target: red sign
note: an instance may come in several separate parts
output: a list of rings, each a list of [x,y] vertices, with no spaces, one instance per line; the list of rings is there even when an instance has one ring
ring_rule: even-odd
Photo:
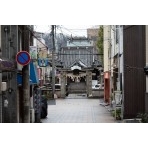
[[[24,66],[29,64],[30,60],[30,54],[26,51],[22,51],[18,52],[16,56],[16,60],[19,64]]]

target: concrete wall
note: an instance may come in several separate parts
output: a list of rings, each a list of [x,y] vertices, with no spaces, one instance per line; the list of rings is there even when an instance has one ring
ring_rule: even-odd
[[[4,117],[3,122],[10,123],[17,123],[19,119],[18,118],[18,106],[17,89],[17,72],[15,71],[13,72],[9,72],[9,76],[11,73],[11,77],[7,77],[8,73],[4,72],[3,73],[4,82],[5,80],[7,83],[7,88],[9,88],[10,92],[6,91],[5,98],[7,99],[8,103],[8,107],[2,108],[6,110],[4,111],[6,112],[2,114],[5,118]],[[15,57],[18,51],[18,26],[16,25],[2,25],[1,31],[2,35],[2,39],[1,43],[2,49],[2,56],[11,60],[12,61],[16,60],[15,59]],[[10,38],[12,42],[11,44],[10,42]],[[7,114],[4,114],[6,113],[7,111]],[[7,27],[7,31],[6,29]]]
[[[96,98],[103,98],[104,96],[104,89],[100,89],[98,90],[92,90],[92,96]]]
[[[86,84],[83,82],[77,83],[73,82],[75,83],[70,83],[69,87],[68,88],[68,92],[71,93],[85,93],[86,91]]]

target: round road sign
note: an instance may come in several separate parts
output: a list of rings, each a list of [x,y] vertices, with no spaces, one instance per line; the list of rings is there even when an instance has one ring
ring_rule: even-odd
[[[30,54],[26,51],[21,51],[19,52],[18,52],[16,56],[16,60],[19,64],[24,66],[28,64],[29,64],[30,60]]]

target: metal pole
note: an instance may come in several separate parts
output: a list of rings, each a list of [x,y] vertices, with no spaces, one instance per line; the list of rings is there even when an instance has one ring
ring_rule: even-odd
[[[121,30],[120,26],[120,24],[117,29],[119,30],[117,30],[118,32],[118,45],[119,43],[118,50],[118,82],[119,92],[120,90],[120,43],[121,45],[120,38],[120,28]]]
[[[55,54],[55,45],[54,32],[55,25],[52,25],[52,40],[53,44],[52,57],[52,97],[54,100],[55,88],[55,58],[54,60]]]

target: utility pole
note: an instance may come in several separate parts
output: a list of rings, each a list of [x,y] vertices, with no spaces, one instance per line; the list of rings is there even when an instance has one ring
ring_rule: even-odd
[[[148,41],[147,43],[148,37],[148,25],[145,26],[146,30],[145,28],[146,32],[146,66],[148,66]],[[148,112],[148,106],[147,108],[148,104],[148,75],[146,75],[146,96],[145,94],[146,98],[145,99],[146,101],[145,108],[146,106],[145,111]]]
[[[2,85],[2,70],[0,68],[0,123],[2,123],[2,87],[1,89]],[[0,60],[2,58],[1,47],[1,24],[0,27]]]
[[[52,97],[54,100],[55,88],[55,58],[54,60],[55,56],[55,43],[54,34],[54,30],[56,26],[57,25],[52,25],[52,41],[53,45],[52,56]]]
[[[22,120],[24,120],[21,122],[26,123],[30,123],[30,86],[29,82],[30,84],[29,79],[30,81],[29,74],[29,65],[25,65],[22,70],[22,84],[23,92],[22,90],[23,96],[23,118]],[[30,52],[29,51],[29,30],[27,30],[27,26],[24,26],[23,33],[23,50]]]

